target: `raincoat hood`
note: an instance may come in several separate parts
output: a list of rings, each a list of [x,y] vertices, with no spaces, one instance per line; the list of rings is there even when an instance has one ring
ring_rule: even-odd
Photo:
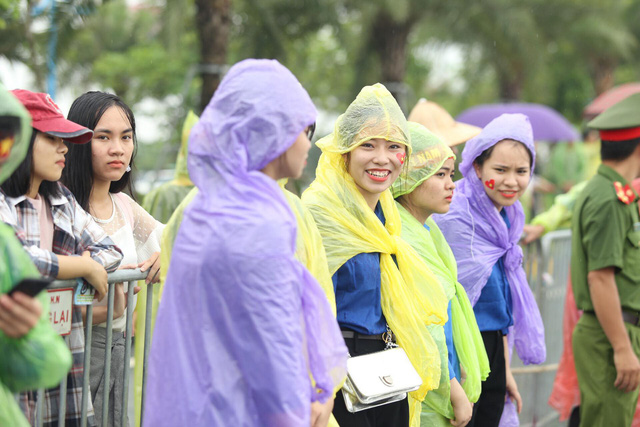
[[[531,174],[533,174],[533,167],[535,164],[535,151],[533,133],[529,118],[525,115],[521,114],[503,114],[493,120],[484,128],[480,134],[467,142],[462,154],[462,160],[459,166],[460,172],[464,177],[468,177],[473,171],[473,164],[476,158],[481,155],[484,151],[495,145],[502,140],[509,139],[520,142],[525,145],[532,157],[532,163]]]
[[[452,158],[455,160],[456,156],[448,145],[436,135],[420,124],[412,122],[408,122],[409,129],[413,154],[410,156],[406,172],[400,174],[400,175],[393,184],[391,188],[394,198],[413,192],[420,184],[435,174],[442,166],[447,159]]]
[[[17,120],[16,132],[13,136],[13,143],[9,148],[8,142],[3,143],[5,136],[0,134],[0,150],[11,149],[10,154],[4,164],[0,165],[0,183],[2,183],[11,175],[24,159],[28,150],[32,130],[31,125],[31,118],[28,112],[16,98],[0,84],[0,119],[9,118],[10,121]],[[11,139],[11,136],[6,137]]]
[[[308,94],[291,72],[275,60],[258,60],[250,59],[241,62],[232,67],[222,81],[198,122],[192,130],[189,141],[188,160],[189,173],[193,182],[204,192],[211,192],[221,180],[239,179],[245,175],[259,173],[266,165],[286,151],[304,129],[315,121],[317,111]]]
[[[336,122],[333,133],[319,140],[316,144],[324,153],[347,153],[363,143],[372,139],[382,139],[399,143],[407,146],[407,155],[410,154],[409,134],[406,120],[403,113],[392,94],[382,85],[382,84],[378,83],[372,86],[365,86],[343,114],[339,116]]]

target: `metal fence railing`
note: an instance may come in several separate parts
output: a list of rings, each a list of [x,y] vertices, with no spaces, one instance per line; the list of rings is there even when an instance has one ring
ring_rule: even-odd
[[[145,279],[148,271],[142,272],[138,269],[119,270],[108,275],[109,288],[107,298],[106,345],[104,369],[104,376],[106,384],[103,390],[103,399],[102,414],[95,414],[96,420],[101,419],[101,425],[108,426],[110,389],[109,384],[111,369],[111,354],[113,314],[114,307],[115,283],[129,282],[126,296],[127,300],[126,315],[124,370],[122,401],[122,409],[121,419],[116,421],[116,425],[125,426],[126,421],[129,396],[130,368],[132,341],[132,330],[134,306],[134,287],[136,281]],[[86,427],[87,423],[88,402],[90,398],[90,368],[93,319],[93,305],[86,305],[84,366],[81,415],[81,426]],[[151,337],[150,331],[153,293],[154,285],[147,285],[144,338],[144,353],[141,406],[144,404],[144,386],[146,378],[146,369]],[[58,424],[61,427],[65,425],[66,411],[66,391],[67,382],[65,377],[60,385],[59,415]],[[37,394],[36,417],[36,426],[43,426],[42,410],[44,390],[40,389]],[[76,280],[54,281],[47,289],[64,289],[78,286]],[[66,338],[68,344],[68,335]]]
[[[512,369],[525,405],[520,418],[522,426],[543,426],[558,425],[557,413],[546,403],[550,394],[563,347],[562,336],[562,319],[571,253],[571,235],[568,229],[548,233],[539,241],[525,247],[524,262],[528,280],[540,309],[545,328],[547,351],[547,361],[542,365],[524,366],[514,353]],[[131,282],[126,294],[127,302],[126,315],[124,383],[122,397],[122,415],[116,424],[124,427],[127,414],[131,370],[129,366],[131,356],[134,283],[146,278],[147,273],[138,270],[119,270],[109,275],[109,289],[107,297],[106,348],[111,348],[115,288],[113,284],[121,282]],[[89,383],[91,352],[93,309],[89,304],[86,312],[84,366],[81,415],[83,427],[87,425],[88,402],[91,397]],[[151,338],[151,311],[154,289],[154,285],[147,285],[144,329],[144,342],[135,345],[144,345],[141,410],[141,425],[143,411],[147,364]],[[66,398],[66,377],[60,385],[59,417],[58,426],[65,426]],[[95,414],[96,420],[101,419],[101,425],[108,425],[109,409],[109,387],[104,387],[102,414]],[[42,426],[42,407],[44,390],[38,390],[36,417],[36,426]],[[55,281],[48,289],[76,288],[76,280]],[[111,366],[111,351],[105,351],[104,379],[110,378]]]
[[[540,241],[532,243],[525,248],[525,268],[529,282],[540,310],[545,329],[547,358],[544,364],[524,366],[514,351],[512,370],[522,397],[524,405],[520,418],[522,427],[559,425],[558,414],[547,403],[550,395],[563,348],[562,322],[571,255],[571,230],[560,230],[546,234]]]

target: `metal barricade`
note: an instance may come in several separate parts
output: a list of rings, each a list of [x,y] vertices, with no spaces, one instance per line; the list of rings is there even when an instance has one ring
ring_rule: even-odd
[[[535,242],[525,247],[525,270],[544,323],[547,357],[544,364],[524,366],[514,351],[511,365],[524,405],[520,418],[522,427],[533,426],[559,426],[558,415],[547,403],[550,395],[563,348],[563,335],[562,324],[566,291],[568,281],[571,255],[571,230],[560,230],[546,234],[539,242]]]
[[[125,338],[124,371],[122,401],[122,415],[117,425],[124,426],[126,421],[129,399],[130,364],[132,341],[132,333],[134,286],[136,281],[145,279],[149,271],[143,272],[137,269],[119,270],[108,275],[109,288],[107,298],[106,345],[104,369],[104,377],[108,384],[111,368],[111,349],[113,331],[112,326],[114,305],[115,283],[129,282],[126,296],[127,300]],[[86,305],[85,330],[84,369],[82,391],[81,426],[86,427],[88,407],[90,397],[90,369],[93,316],[93,305]],[[154,285],[147,285],[147,301],[145,315],[145,325],[144,354],[142,388],[142,402],[144,402],[144,386],[146,379],[146,367],[150,345],[151,334],[150,332],[152,304]],[[66,412],[67,376],[60,384],[60,393],[58,426],[63,427],[65,424]],[[109,407],[109,386],[104,386],[103,391],[103,403],[102,414],[95,414],[96,419],[102,419],[101,425],[108,425]],[[36,426],[43,426],[42,410],[44,390],[40,389],[37,394]],[[75,280],[54,281],[47,289],[56,289],[75,288],[77,285]],[[68,337],[64,337],[69,343]]]

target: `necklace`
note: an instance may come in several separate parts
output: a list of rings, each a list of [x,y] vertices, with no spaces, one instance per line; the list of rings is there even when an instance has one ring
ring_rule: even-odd
[[[107,219],[100,219],[93,215],[91,215],[96,222],[102,224],[106,224],[111,222],[114,218],[116,209],[115,202],[111,193],[110,192],[108,193],[112,203],[112,212],[111,216]]]

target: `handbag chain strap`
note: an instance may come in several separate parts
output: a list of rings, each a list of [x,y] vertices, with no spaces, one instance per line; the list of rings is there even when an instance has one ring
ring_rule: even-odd
[[[398,346],[396,342],[394,342],[394,335],[390,328],[388,324],[386,324],[386,331],[382,336],[384,343],[385,341],[386,347],[385,345],[385,350],[388,350],[392,348],[398,347]]]

